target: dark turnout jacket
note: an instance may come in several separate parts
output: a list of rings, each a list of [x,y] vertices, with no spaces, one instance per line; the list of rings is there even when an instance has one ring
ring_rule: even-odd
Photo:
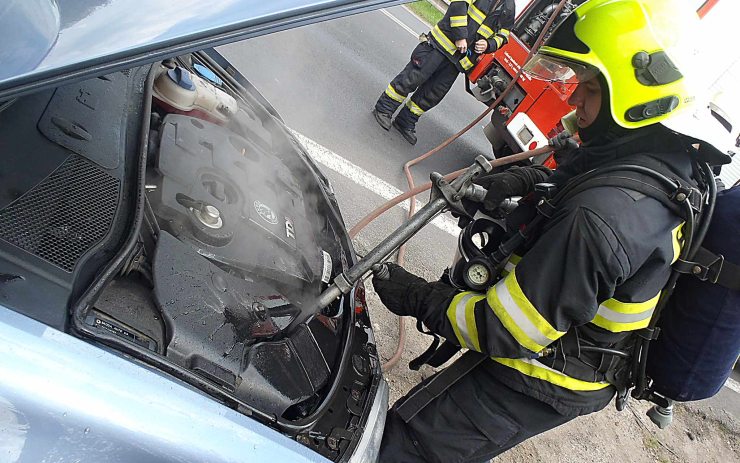
[[[503,278],[484,293],[458,292],[441,283],[432,283],[430,288],[412,295],[412,304],[423,309],[418,316],[430,329],[465,348],[488,354],[492,360],[486,364],[509,387],[549,404],[561,413],[571,415],[588,413],[604,407],[614,394],[614,387],[608,383],[606,373],[612,360],[610,356],[578,351],[578,345],[621,347],[633,332],[647,326],[661,291],[669,276],[671,263],[677,259],[680,251],[682,220],[657,200],[634,191],[614,186],[587,189],[565,201],[546,222],[536,240],[517,252],[507,263]],[[656,167],[692,184],[693,168],[688,148],[681,138],[661,125],[640,129],[639,136],[594,148],[578,148],[550,179],[562,184],[586,170],[618,162]],[[556,357],[537,357],[546,346],[559,346]]]
[[[515,0],[452,0],[445,15],[431,31],[431,43],[451,60],[463,71],[469,71],[475,64],[477,56],[472,49],[473,43],[480,39],[485,39],[488,43],[487,52],[493,52],[507,42],[510,30],[513,26],[515,17]],[[461,39],[466,39],[469,47],[469,53],[463,54],[457,51],[454,42]]]

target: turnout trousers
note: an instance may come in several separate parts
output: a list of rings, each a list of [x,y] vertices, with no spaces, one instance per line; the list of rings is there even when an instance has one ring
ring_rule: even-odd
[[[427,42],[421,42],[412,52],[410,61],[406,66],[391,82],[376,104],[375,109],[381,113],[392,115],[407,98],[409,94],[413,94],[396,118],[396,123],[405,128],[413,128],[421,115],[438,104],[448,92],[456,79],[459,72],[455,65],[447,56]]]
[[[388,413],[378,461],[384,463],[397,463],[433,462],[438,463],[485,462],[531,437],[568,422],[575,417],[562,415],[546,404],[511,389],[496,379],[492,372],[483,365],[479,365],[457,381],[406,423],[396,412],[397,407],[418,388],[433,378],[429,378],[418,385],[405,396],[397,401]]]

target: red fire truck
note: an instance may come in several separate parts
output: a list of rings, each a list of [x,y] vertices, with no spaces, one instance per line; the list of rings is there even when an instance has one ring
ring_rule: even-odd
[[[496,157],[544,146],[548,139],[563,130],[561,118],[573,109],[566,101],[576,86],[531,79],[524,73],[513,89],[492,113],[491,122],[483,129],[492,145]],[[521,10],[516,19],[507,44],[494,53],[484,55],[469,74],[466,82],[467,90],[480,101],[489,105],[500,95],[520,69],[542,29],[555,9],[557,3],[550,0],[531,0]],[[567,3],[553,24],[553,28],[565,19],[583,0],[574,0]],[[550,163],[545,158],[538,162]],[[521,1],[516,3],[519,11]]]

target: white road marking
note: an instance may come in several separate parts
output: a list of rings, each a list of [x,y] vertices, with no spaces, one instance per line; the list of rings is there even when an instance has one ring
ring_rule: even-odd
[[[417,33],[407,25],[397,18],[392,14],[385,9],[380,9],[381,12],[401,27],[407,31],[413,36],[417,38],[418,38],[419,34]]]
[[[404,192],[378,177],[365,170],[314,141],[295,131],[291,131],[294,135],[303,145],[309,154],[315,161],[381,197],[387,201],[396,197]],[[430,224],[455,237],[459,236],[459,229],[455,221],[449,216],[443,215],[435,218]],[[410,202],[406,200],[398,205],[408,212]],[[416,209],[417,211],[424,205],[416,199]]]
[[[732,390],[737,393],[740,393],[740,383],[739,383],[731,378],[728,378],[724,386]]]

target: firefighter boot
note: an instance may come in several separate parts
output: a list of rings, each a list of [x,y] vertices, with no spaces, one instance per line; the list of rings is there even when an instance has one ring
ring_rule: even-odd
[[[404,106],[393,121],[393,125],[411,145],[415,145],[417,141],[417,137],[415,131],[415,126],[419,119],[418,115],[414,114],[410,111],[408,106]]]
[[[372,113],[375,119],[382,128],[387,131],[390,129],[392,122],[391,123],[392,114],[389,114],[381,112],[376,109],[372,109]]]
[[[400,123],[399,122],[397,117],[393,122],[392,125],[400,132],[404,139],[412,145],[415,145],[417,141],[417,137],[415,131],[415,125],[405,126]]]

